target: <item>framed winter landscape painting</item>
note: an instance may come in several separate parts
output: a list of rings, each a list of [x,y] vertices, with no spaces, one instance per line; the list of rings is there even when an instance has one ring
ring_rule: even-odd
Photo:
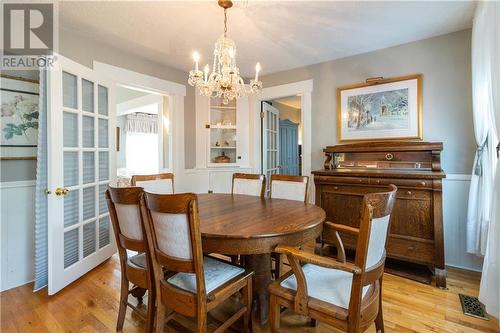
[[[1,155],[1,159],[35,159],[38,139],[39,97],[39,85],[37,81],[18,78],[3,75],[0,77],[1,83],[0,87],[1,107],[0,121],[1,133],[0,143]]]
[[[337,106],[338,126],[337,130],[339,142],[372,141],[403,139],[422,139],[422,78],[420,74],[396,78],[368,80],[364,83],[341,87],[337,88]]]

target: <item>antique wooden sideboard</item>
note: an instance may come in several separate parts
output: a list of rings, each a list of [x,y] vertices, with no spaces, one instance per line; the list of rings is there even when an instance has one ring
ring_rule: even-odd
[[[442,180],[445,176],[440,163],[440,154],[443,148],[442,143],[391,141],[348,144],[325,147],[326,159],[323,170],[313,171],[316,190],[316,205],[320,206],[327,212],[327,221],[358,227],[360,210],[363,194],[380,190],[393,183],[398,187],[396,203],[392,214],[390,233],[387,251],[387,270],[403,276],[424,282],[430,283],[434,273],[437,287],[446,287],[446,274],[444,260],[442,196]],[[356,244],[355,236],[340,234],[346,250],[355,250]]]

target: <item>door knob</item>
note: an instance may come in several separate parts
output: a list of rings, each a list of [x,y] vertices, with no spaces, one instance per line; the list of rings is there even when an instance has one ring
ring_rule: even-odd
[[[65,188],[58,187],[57,189],[56,187],[55,193],[54,191],[55,195],[60,196],[65,196],[69,191],[69,189]]]

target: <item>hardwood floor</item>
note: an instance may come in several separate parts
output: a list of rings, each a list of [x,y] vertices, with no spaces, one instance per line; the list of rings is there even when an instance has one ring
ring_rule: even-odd
[[[48,297],[46,289],[33,294],[31,284],[9,290],[0,294],[1,316],[1,324],[0,331],[4,333],[11,332],[27,333],[32,332],[115,332],[120,285],[119,259],[115,256],[56,295]],[[500,332],[497,320],[484,321],[463,315],[457,293],[477,296],[480,274],[454,269],[448,269],[448,290],[443,290],[388,274],[384,276],[383,304],[386,332]],[[314,332],[319,333],[338,332],[332,328],[321,323],[315,328],[307,326],[307,319],[286,311],[282,315],[282,332]],[[144,322],[137,314],[128,309],[123,332],[143,332]],[[167,327],[166,332],[184,332],[183,328]],[[184,325],[194,327],[187,319],[177,319]],[[371,327],[367,332],[375,332],[375,328]]]

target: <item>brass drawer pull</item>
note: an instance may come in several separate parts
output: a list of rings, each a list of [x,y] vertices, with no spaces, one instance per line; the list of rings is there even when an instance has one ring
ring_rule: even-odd
[[[408,195],[412,195],[412,192],[411,191],[407,191],[406,194]]]
[[[421,185],[424,186],[427,184],[425,182],[421,182]]]
[[[386,160],[390,161],[393,160],[394,156],[392,153],[387,153],[385,156]]]
[[[376,183],[379,184],[380,184],[381,181],[380,180],[376,180]]]
[[[333,187],[334,190],[338,190],[339,188],[336,186]]]

